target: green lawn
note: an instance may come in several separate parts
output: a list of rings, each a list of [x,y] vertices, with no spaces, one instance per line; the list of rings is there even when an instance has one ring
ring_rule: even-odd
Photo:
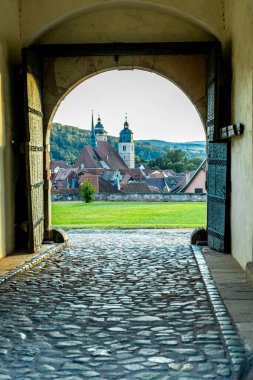
[[[89,204],[82,202],[65,202],[57,203],[52,203],[52,215],[53,225],[67,229],[78,228],[101,228],[105,229],[112,228],[186,228],[205,227],[206,223],[206,203],[202,202],[150,202],[96,202]]]

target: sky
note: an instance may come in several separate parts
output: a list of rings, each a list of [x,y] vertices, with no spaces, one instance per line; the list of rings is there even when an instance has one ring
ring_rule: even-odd
[[[129,128],[134,132],[134,139],[138,140],[143,139],[155,139],[174,142],[201,141],[205,140],[205,135],[203,126],[198,113],[188,97],[176,86],[168,80],[154,73],[140,70],[115,70],[102,73],[86,80],[73,89],[61,103],[54,117],[54,122],[58,122],[65,125],[70,125],[85,129],[90,129],[91,125],[91,114],[93,109],[95,123],[100,113],[102,124],[109,135],[118,136],[120,131],[123,127],[126,113],[128,118]]]

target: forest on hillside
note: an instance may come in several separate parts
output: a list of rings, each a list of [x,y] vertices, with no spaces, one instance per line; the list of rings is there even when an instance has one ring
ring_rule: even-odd
[[[59,123],[54,123],[51,130],[50,142],[51,148],[51,159],[58,160],[62,160],[67,162],[70,164],[74,164],[84,146],[89,144],[90,131],[77,128],[73,126],[63,125]],[[186,158],[186,159],[199,158],[201,162],[205,157],[205,142],[198,142],[178,143],[168,142],[160,140],[135,140],[136,163],[147,163],[147,161],[158,159],[166,155],[169,149],[181,149]],[[117,150],[118,137],[108,136],[108,142]],[[152,163],[157,166],[160,164],[160,160]]]
[[[181,149],[170,148],[164,155],[153,160],[150,160],[148,164],[149,168],[156,169],[163,169],[161,170],[169,169],[174,171],[177,173],[189,172],[194,171],[198,168],[203,161],[203,159],[199,157],[187,157],[185,152]]]

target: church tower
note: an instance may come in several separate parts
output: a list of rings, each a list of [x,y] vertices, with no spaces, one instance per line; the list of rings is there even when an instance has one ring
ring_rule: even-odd
[[[102,141],[107,141],[107,134],[108,134],[104,129],[103,124],[102,126],[100,115],[98,115],[97,125],[96,123],[95,127],[95,131],[96,139]]]
[[[135,150],[133,138],[133,132],[129,129],[129,125],[127,119],[127,115],[126,117],[123,130],[121,130],[119,139],[118,148],[118,153],[129,168],[135,168]]]

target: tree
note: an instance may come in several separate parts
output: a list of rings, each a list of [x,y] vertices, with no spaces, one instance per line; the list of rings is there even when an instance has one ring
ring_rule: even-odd
[[[176,163],[185,161],[186,158],[185,153],[184,151],[180,149],[176,149],[170,148],[166,154],[165,155],[166,159],[172,162],[172,163]]]
[[[185,170],[185,163],[183,162],[175,162],[172,166],[172,170],[173,170],[177,173],[183,173]]]
[[[95,188],[90,181],[87,180],[87,181],[82,184],[80,188],[80,194],[82,198],[86,203],[90,203],[93,201],[94,201],[96,190]]]
[[[142,160],[141,160],[140,156],[136,155],[135,158],[135,163],[137,164],[141,164]]]
[[[196,168],[196,166],[192,163],[191,162],[187,164],[186,167],[186,171],[191,172],[195,170]]]
[[[150,161],[149,163],[149,167],[153,169],[171,169],[175,171],[176,173],[180,173],[188,171],[192,171],[196,170],[202,161],[202,159],[198,157],[187,158],[185,153],[182,149],[178,149],[170,148],[162,157],[156,158]]]

